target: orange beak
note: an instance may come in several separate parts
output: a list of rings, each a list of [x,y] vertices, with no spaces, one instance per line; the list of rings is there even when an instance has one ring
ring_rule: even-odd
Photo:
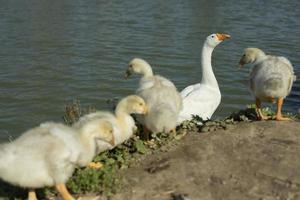
[[[231,36],[227,34],[218,33],[216,34],[217,38],[221,41],[225,41],[223,40],[230,38]]]

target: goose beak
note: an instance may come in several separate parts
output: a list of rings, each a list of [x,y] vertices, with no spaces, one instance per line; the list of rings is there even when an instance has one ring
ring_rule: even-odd
[[[243,59],[244,58],[240,59],[238,66],[238,68],[241,68],[246,64]]]
[[[217,33],[216,35],[218,39],[218,40],[223,41],[230,38],[231,36],[228,34]]]
[[[128,77],[132,74],[130,70],[128,69],[127,69],[124,75],[124,78],[127,79],[128,79]]]

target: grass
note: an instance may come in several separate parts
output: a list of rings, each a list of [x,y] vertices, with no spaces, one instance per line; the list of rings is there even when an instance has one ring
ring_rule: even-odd
[[[66,184],[72,193],[80,194],[89,193],[100,193],[109,196],[117,192],[121,188],[122,182],[122,178],[118,173],[120,169],[125,169],[140,158],[140,155],[152,153],[168,143],[176,139],[168,134],[162,133],[150,136],[150,140],[145,140],[139,139],[144,135],[140,128],[139,128],[132,138],[124,143],[109,151],[104,152],[96,156],[93,161],[102,163],[104,165],[100,169],[84,168],[77,168],[73,175]],[[82,115],[96,111],[91,107],[83,108],[78,101],[74,101],[74,102],[66,106],[65,114],[63,118],[66,124],[71,125],[77,121]],[[116,100],[111,102],[112,108],[115,107]],[[54,191],[49,191],[53,193]]]
[[[122,178],[120,175],[120,170],[128,168],[137,161],[143,158],[145,154],[158,153],[156,152],[167,151],[170,146],[178,144],[178,141],[184,134],[214,131],[220,129],[226,129],[229,127],[242,121],[250,122],[257,120],[255,110],[255,106],[249,105],[246,109],[233,113],[228,118],[217,120],[204,120],[197,116],[194,116],[192,120],[183,122],[181,126],[178,127],[176,137],[165,133],[151,134],[149,140],[142,140],[143,134],[141,127],[138,125],[139,128],[132,138],[112,150],[101,153],[94,158],[94,162],[100,162],[104,165],[100,169],[84,168],[77,168],[75,172],[66,185],[73,194],[83,194],[88,193],[103,194],[109,198],[113,194],[119,191],[122,186]],[[95,111],[94,107],[85,107],[81,106],[79,101],[75,101],[66,106],[65,113],[63,119],[67,125],[71,125],[78,120],[81,116]],[[25,199],[27,196],[27,191],[10,185],[0,181],[0,199]],[[56,191],[52,188],[46,188],[38,191],[39,197],[46,198],[56,196]],[[269,116],[274,115],[274,111],[268,108],[263,109],[264,114]],[[293,118],[300,117],[288,113],[288,116]],[[114,107],[117,101],[108,102]]]
[[[160,150],[169,143],[174,143],[181,137],[175,136],[175,137],[165,133],[153,134],[151,135],[149,140],[142,140],[143,133],[139,125],[139,128],[132,138],[123,144],[110,151],[104,152],[95,157],[94,161],[100,161],[104,166],[100,169],[91,169],[89,168],[77,169],[73,176],[69,181],[67,185],[70,190],[75,193],[102,193],[108,196],[118,191],[121,187],[122,183],[122,179],[119,175],[119,170],[127,168],[138,159],[140,154],[146,154],[153,153]],[[227,118],[219,120],[204,120],[197,116],[194,116],[192,120],[183,122],[183,123],[178,129],[179,136],[191,132],[196,132],[194,133],[213,131],[220,129],[226,129],[230,126],[235,124],[241,121],[245,121],[249,122],[257,119],[254,106],[250,105],[244,110],[240,110],[239,112],[233,113]],[[72,115],[74,115],[73,110],[88,110],[75,108],[80,104],[76,103],[74,105],[75,109],[66,109],[66,115],[65,119],[70,119],[68,112],[68,110],[72,110]],[[269,116],[275,113],[267,108],[262,111]],[[78,114],[75,114],[76,118],[74,119],[78,119]]]

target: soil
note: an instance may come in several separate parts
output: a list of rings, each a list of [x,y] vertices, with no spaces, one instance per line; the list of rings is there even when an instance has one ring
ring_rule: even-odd
[[[166,152],[156,154],[148,155],[134,166],[122,171],[125,183],[122,190],[110,199],[115,200],[177,200],[181,199],[190,200],[300,200],[300,122],[284,122],[268,121],[266,122],[240,123],[231,127],[226,130],[220,130],[213,132],[188,134],[181,140],[177,146]]]

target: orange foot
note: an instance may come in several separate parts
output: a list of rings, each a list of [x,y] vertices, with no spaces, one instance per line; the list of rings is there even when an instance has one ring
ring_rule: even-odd
[[[276,116],[276,120],[279,121],[292,121],[292,119],[285,117],[280,116]]]

